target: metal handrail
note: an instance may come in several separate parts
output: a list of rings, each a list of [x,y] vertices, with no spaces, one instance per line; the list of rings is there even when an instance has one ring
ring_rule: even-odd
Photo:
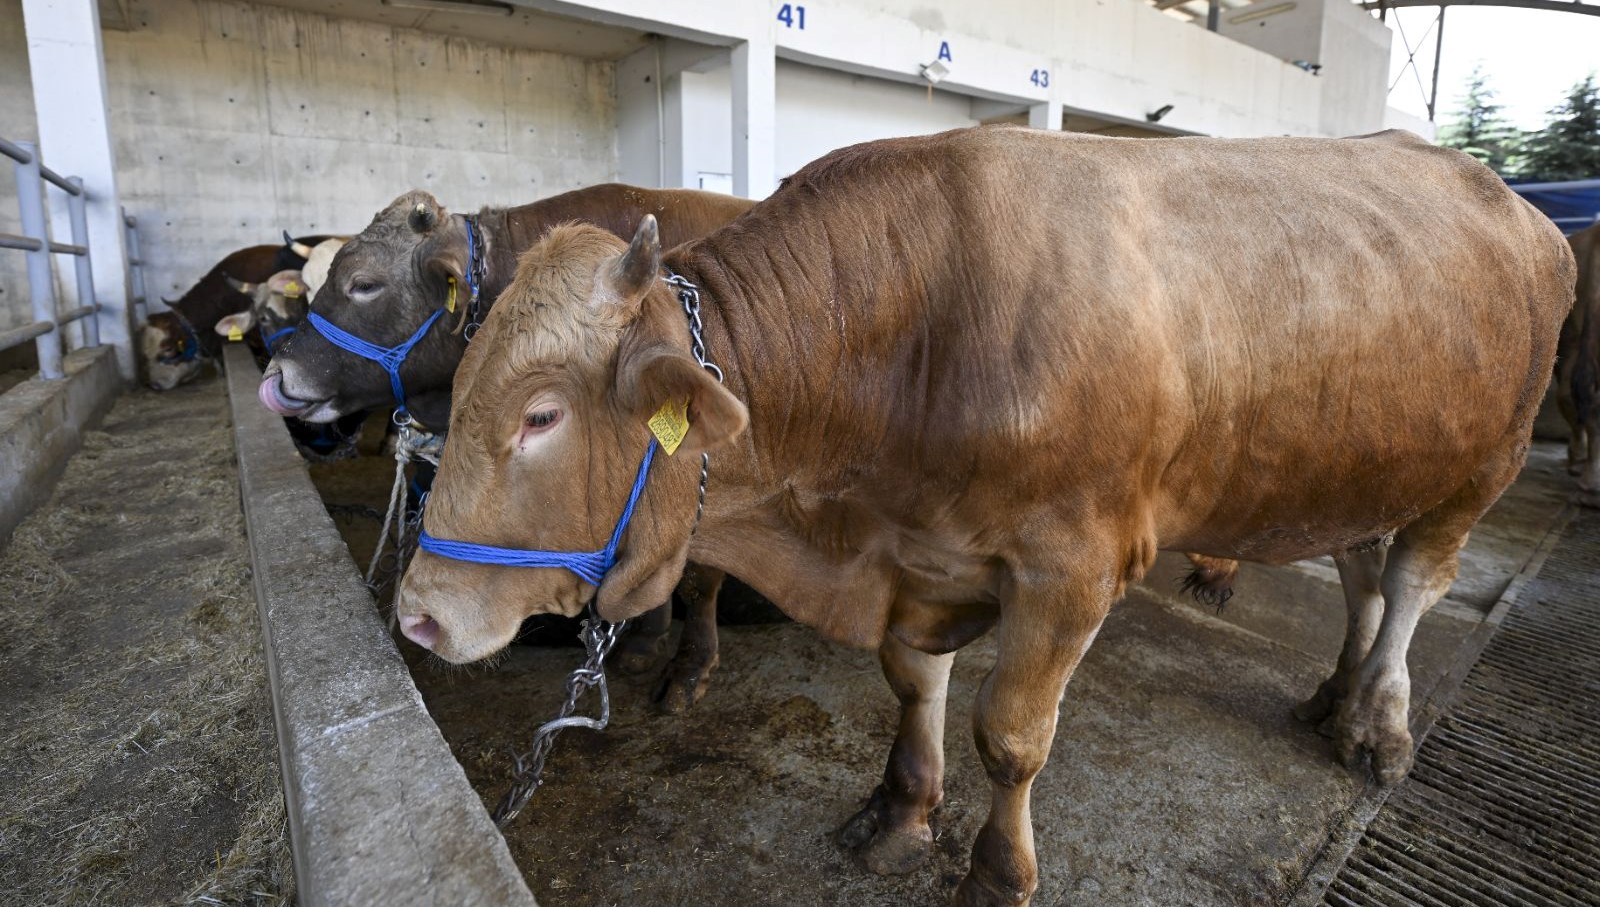
[[[64,377],[62,327],[81,320],[83,347],[99,346],[99,323],[96,314],[102,309],[95,297],[87,225],[87,195],[81,179],[59,175],[43,165],[36,147],[29,143],[13,143],[0,138],[0,153],[13,159],[23,234],[0,233],[0,247],[26,252],[29,289],[34,318],[31,323],[0,332],[0,351],[31,340],[35,341],[41,378],[56,379]],[[45,214],[44,184],[60,187],[68,196],[67,203],[72,243],[51,240]],[[66,312],[57,312],[52,255],[63,254],[74,256],[75,280],[79,305]]]
[[[71,178],[63,177],[41,163],[39,166],[40,174],[43,178],[72,196],[79,197],[84,193],[81,187],[74,185]],[[0,152],[11,158],[18,163],[26,165],[32,163],[34,155],[28,150],[29,146],[21,146],[0,138]]]

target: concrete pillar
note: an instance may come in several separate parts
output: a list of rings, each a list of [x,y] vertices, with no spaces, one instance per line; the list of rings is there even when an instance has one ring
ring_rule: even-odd
[[[102,308],[99,322],[101,341],[115,346],[119,370],[127,381],[138,377],[131,336],[121,209],[115,178],[113,145],[110,134],[104,61],[97,0],[22,0],[39,142],[44,163],[59,174],[80,177],[88,194],[86,217],[89,243],[92,253],[94,290]]]
[[[1051,100],[1044,102],[1030,105],[1028,109],[1028,125],[1033,128],[1057,130],[1063,129],[1063,112],[1062,105],[1059,101]]]
[[[736,44],[731,52],[733,173],[734,194],[753,199],[765,198],[776,187],[775,166],[775,74],[776,66],[775,45],[769,41],[749,41]]]

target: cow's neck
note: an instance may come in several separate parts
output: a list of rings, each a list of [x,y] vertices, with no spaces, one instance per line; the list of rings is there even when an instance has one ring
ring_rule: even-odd
[[[839,389],[862,386],[863,370],[848,359],[844,319],[839,313],[834,274],[826,264],[809,273],[777,275],[766,256],[724,256],[699,243],[669,253],[665,265],[701,288],[703,333],[709,359],[724,369],[726,386],[750,408],[750,428],[731,446],[712,453],[705,514],[691,543],[690,559],[736,574],[796,618],[840,642],[871,647],[882,638],[893,596],[892,578],[871,555],[850,547],[815,543],[852,518],[848,501],[853,475],[871,468],[862,462],[861,435],[840,412]],[[835,607],[843,599],[855,603],[849,608]]]
[[[480,297],[486,311],[510,283],[514,275],[518,256],[537,240],[537,235],[528,237],[515,213],[521,209],[503,209],[486,208],[473,217],[479,237],[480,253],[484,256],[485,270],[483,283],[480,289]]]

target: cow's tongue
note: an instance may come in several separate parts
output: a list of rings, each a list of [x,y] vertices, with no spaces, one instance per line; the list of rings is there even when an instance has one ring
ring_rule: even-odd
[[[295,416],[305,410],[309,404],[304,401],[299,401],[284,394],[281,385],[281,375],[273,374],[263,379],[258,389],[258,397],[263,406],[275,413],[285,416]]]

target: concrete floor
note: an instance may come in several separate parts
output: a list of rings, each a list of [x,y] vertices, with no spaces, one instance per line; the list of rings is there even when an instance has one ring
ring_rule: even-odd
[[[506,832],[513,853],[544,905],[891,905],[944,903],[965,869],[968,848],[988,805],[988,787],[970,740],[970,702],[994,655],[985,639],[959,654],[951,686],[946,802],[937,815],[937,850],[924,869],[900,878],[874,878],[831,841],[831,832],[857,809],[880,777],[897,711],[871,653],[835,647],[802,626],[723,627],[722,664],[705,699],[683,718],[661,717],[649,705],[647,680],[614,679],[615,721],[605,733],[570,732],[558,742],[544,788]],[[1177,597],[1181,562],[1168,557],[1116,608],[1067,690],[1053,756],[1034,787],[1033,810],[1042,882],[1034,904],[1195,905],[1276,904],[1285,898],[1367,779],[1336,764],[1329,743],[1289,713],[1331,669],[1342,637],[1345,612],[1331,563],[1245,568],[1234,598],[1220,615]],[[503,792],[511,749],[554,712],[577,651],[515,647],[495,669],[446,670],[420,663],[414,674],[433,714],[487,805]],[[1555,520],[1571,488],[1557,444],[1538,444],[1522,477],[1473,534],[1453,593],[1422,621],[1411,656],[1415,711],[1449,665],[1459,644],[1491,606]]]

